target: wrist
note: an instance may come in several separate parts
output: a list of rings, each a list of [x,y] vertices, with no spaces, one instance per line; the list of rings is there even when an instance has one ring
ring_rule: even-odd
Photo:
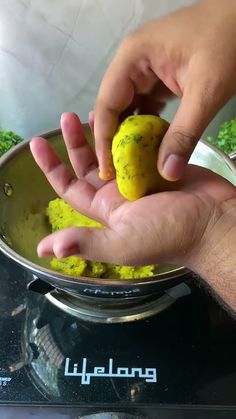
[[[221,208],[221,214],[219,218],[207,228],[198,247],[191,256],[188,264],[190,269],[196,273],[207,282],[226,303],[228,305],[236,312],[236,197],[222,203]]]

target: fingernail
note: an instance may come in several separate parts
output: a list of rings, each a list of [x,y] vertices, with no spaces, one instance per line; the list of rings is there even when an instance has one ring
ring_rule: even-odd
[[[112,179],[115,178],[115,171],[112,162],[107,159],[105,167],[99,170],[99,177],[102,181],[103,180],[107,181]]]
[[[107,181],[112,179],[113,177],[113,171],[109,170],[105,172],[101,171],[99,171],[99,178],[102,180]]]
[[[88,118],[91,119],[94,117],[94,111],[93,110],[89,112]]]
[[[44,255],[44,253],[41,249],[37,248],[37,254],[39,258],[42,258]]]
[[[40,256],[40,258],[49,256],[53,255],[53,251],[51,250],[46,251],[43,247],[42,245],[41,247],[40,243],[37,248],[37,254],[39,258]]]
[[[173,154],[172,154],[167,157],[162,170],[162,176],[166,179],[170,181],[175,181],[180,179],[183,175],[186,166],[186,162],[184,158],[181,156]]]
[[[90,111],[88,117],[88,122],[90,129],[94,135],[94,111]]]

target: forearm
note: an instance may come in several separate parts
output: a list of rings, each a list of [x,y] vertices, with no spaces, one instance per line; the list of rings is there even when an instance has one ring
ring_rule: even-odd
[[[228,306],[236,313],[236,197],[224,204],[224,208],[222,216],[203,241],[201,247],[198,251],[198,255],[193,261],[192,268],[215,292],[225,303]]]
[[[224,2],[221,1],[223,0],[200,0],[199,3],[204,5],[208,5],[214,8],[219,7],[225,10],[231,9],[231,11],[232,11],[236,10],[236,4],[235,0],[227,0]]]

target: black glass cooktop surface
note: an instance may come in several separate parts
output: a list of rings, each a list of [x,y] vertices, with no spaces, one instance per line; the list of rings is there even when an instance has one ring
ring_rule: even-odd
[[[20,417],[20,411],[25,412],[22,417],[47,418],[76,418],[89,417],[93,412],[94,418],[178,418],[236,418],[236,323],[202,287],[190,280],[187,284],[191,292],[164,311],[147,319],[129,323],[115,324],[96,324],[80,320],[63,312],[53,305],[42,295],[27,289],[29,275],[20,267],[3,255],[0,255],[0,419],[3,411],[16,412],[14,417]]]

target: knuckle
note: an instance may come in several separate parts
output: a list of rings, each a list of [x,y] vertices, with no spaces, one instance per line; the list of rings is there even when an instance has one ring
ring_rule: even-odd
[[[201,108],[210,109],[211,109],[211,107],[216,105],[216,104],[221,102],[222,94],[222,92],[225,90],[220,87],[221,83],[219,79],[217,78],[212,78],[211,80],[207,80],[201,88],[201,93],[199,96],[199,103]]]
[[[133,51],[134,48],[136,44],[137,40],[137,32],[133,32],[129,34],[121,41],[119,48],[120,52],[122,52],[126,53],[132,51]]]
[[[208,108],[210,110],[213,108],[214,113],[220,109],[230,97],[230,92],[224,80],[223,81],[220,77],[216,77],[209,81],[208,85],[204,87],[203,94],[203,106]]]
[[[208,81],[203,88],[203,94],[201,95],[203,99],[204,102],[208,104],[209,103],[210,103],[215,96],[215,95],[218,90],[219,83],[218,82],[218,78],[217,80],[213,79],[209,80]]]
[[[99,250],[100,250],[101,254],[103,249],[100,249],[99,248],[99,244],[97,240],[96,234],[95,234],[94,230],[90,228],[86,228],[85,235],[85,240],[84,247],[86,250],[87,257],[91,260],[93,260],[97,258],[99,258]]]
[[[182,154],[188,156],[192,150],[193,150],[196,145],[198,138],[197,136],[186,131],[182,129],[177,129],[171,133],[172,140],[172,144],[174,143],[176,148],[177,146],[180,151],[181,149]]]

